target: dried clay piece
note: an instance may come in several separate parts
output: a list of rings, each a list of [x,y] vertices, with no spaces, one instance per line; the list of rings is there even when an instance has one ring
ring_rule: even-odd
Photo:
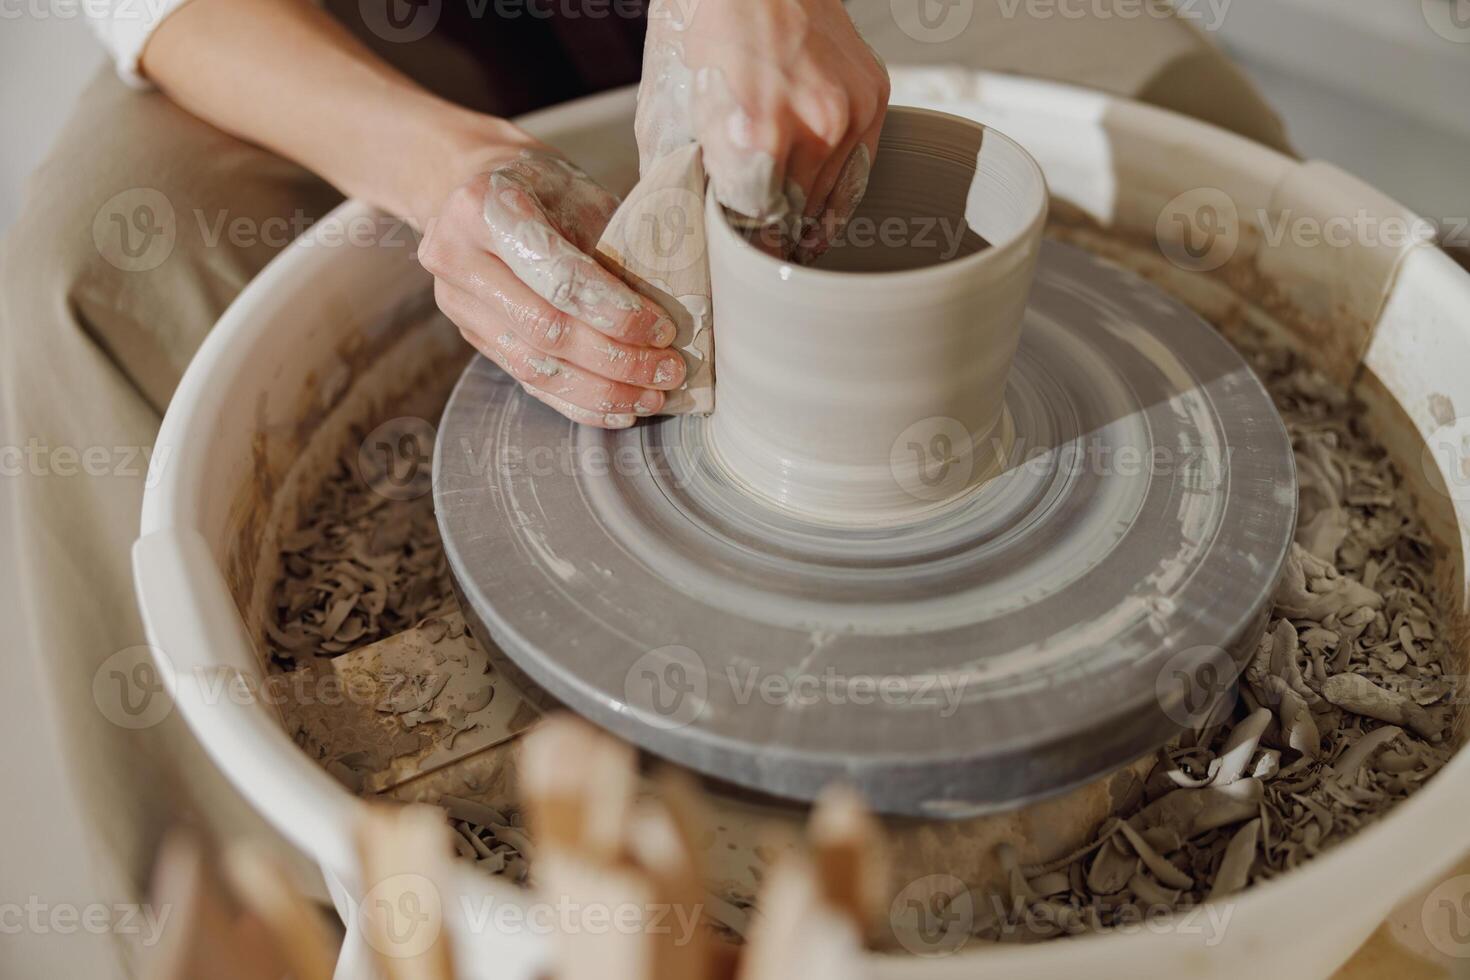
[[[1343,616],[1359,608],[1377,609],[1383,607],[1382,595],[1349,578],[1343,577],[1334,566],[1318,558],[1297,545],[1293,545],[1287,563],[1282,582],[1275,597],[1278,613],[1287,617],[1321,621],[1332,615]]]
[[[1161,751],[1140,809],[1126,808],[1101,827],[1092,844],[1043,867],[1020,889],[1011,881],[1011,903],[1003,921],[981,924],[979,934],[1002,941],[1043,939],[1132,922],[1143,906],[1182,908],[1228,897],[1253,883],[1283,873],[1364,828],[1429,779],[1447,760],[1455,683],[1450,648],[1435,628],[1434,550],[1393,467],[1360,426],[1357,404],[1284,347],[1247,335],[1233,337],[1266,382],[1291,434],[1301,480],[1301,522],[1268,629],[1244,673],[1240,701],[1221,724],[1208,724]]]
[[[704,224],[704,193],[706,180],[698,144],[691,143],[653,161],[612,217],[596,247],[598,259],[639,293],[657,302],[674,320],[678,330],[673,344],[684,357],[687,373],[684,385],[669,393],[663,412],[670,414],[710,413],[714,406],[712,303]]]
[[[1323,686],[1323,694],[1332,703],[1348,711],[1395,725],[1403,725],[1422,737],[1431,740],[1437,739],[1441,726],[1426,710],[1405,696],[1378,686],[1367,678],[1357,674],[1341,674],[1330,677]]]
[[[540,714],[510,684],[500,684],[486,653],[466,631],[460,614],[455,612],[332,659],[332,668],[342,690],[348,694],[348,705],[338,709],[338,718],[353,720],[351,726],[331,726],[318,719],[308,727],[327,751],[327,768],[357,792],[382,792],[507,741],[529,727]]]

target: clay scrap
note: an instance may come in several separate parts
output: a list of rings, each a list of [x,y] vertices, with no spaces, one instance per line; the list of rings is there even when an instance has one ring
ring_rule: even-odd
[[[1439,771],[1451,753],[1457,663],[1448,639],[1436,625],[1433,548],[1397,471],[1362,427],[1358,407],[1282,345],[1260,334],[1231,337],[1253,361],[1288,424],[1301,477],[1302,518],[1268,629],[1242,678],[1235,709],[1225,722],[1187,735],[1160,752],[1140,805],[1107,821],[1088,847],[1048,864],[1020,868],[1007,895],[989,905],[976,934],[997,941],[1028,942],[1116,927],[1151,915],[1186,912],[1292,869],[1380,818]]]
[[[266,620],[266,638],[271,660],[278,669],[290,670],[318,658],[335,656],[401,633],[431,616],[457,610],[429,494],[408,498],[372,486],[373,474],[360,474],[358,449],[367,430],[352,432],[344,449],[316,493],[303,503],[298,527],[282,535],[279,546],[282,571],[274,592],[274,617]]]
[[[376,758],[369,752],[336,758],[337,765],[368,764],[353,772],[362,791],[380,792],[512,738],[532,724],[540,713],[522,698],[512,684],[498,685],[488,656],[467,631],[462,615],[455,613],[430,619],[411,630],[334,659],[331,664],[342,685],[373,707],[381,735],[370,744],[389,747]]]

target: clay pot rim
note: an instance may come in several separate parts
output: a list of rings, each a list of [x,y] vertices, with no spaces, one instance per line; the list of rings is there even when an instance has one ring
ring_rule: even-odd
[[[1017,253],[1035,247],[1036,233],[1046,222],[1050,200],[1049,186],[1039,163],[1018,141],[992,126],[946,112],[915,106],[891,105],[888,110],[889,117],[897,114],[938,119],[984,133],[986,139],[995,139],[1015,150],[1039,188],[1040,204],[1029,222],[1002,242],[991,242],[987,248],[969,255],[917,269],[854,272],[813,268],[771,256],[757,249],[734,230],[710,187],[706,192],[707,234],[720,236],[744,254],[748,253],[758,273],[763,269],[777,275],[782,281],[839,282],[849,288],[863,288],[867,283],[887,290],[899,284],[922,286],[927,280],[949,277],[1004,263]]]

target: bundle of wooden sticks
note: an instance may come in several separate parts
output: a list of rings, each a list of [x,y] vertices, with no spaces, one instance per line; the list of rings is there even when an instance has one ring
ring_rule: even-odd
[[[537,855],[533,878],[537,900],[579,910],[639,909],[645,918],[625,929],[583,929],[573,917],[549,938],[553,976],[560,980],[842,980],[862,974],[858,959],[877,925],[884,891],[880,828],[853,793],[834,789],[816,805],[808,825],[808,845],[779,860],[764,883],[757,917],[745,944],[736,946],[703,921],[704,874],[697,857],[706,819],[699,789],[687,776],[669,770],[655,776],[656,794],[640,798],[635,750],[565,714],[545,719],[526,739],[523,792]],[[192,980],[204,976],[232,980],[331,980],[341,938],[327,911],[305,897],[278,856],[256,846],[230,846],[216,862],[194,838],[176,837],[165,845],[155,877],[155,901],[169,902],[176,918],[167,940],[155,950],[150,975],[159,980]],[[383,980],[454,980],[459,976],[448,928],[429,928],[407,938],[394,929],[393,911],[411,906],[425,915],[441,915],[446,904],[438,899],[452,850],[446,814],[435,806],[373,807],[357,830],[361,877],[375,900],[359,917]]]

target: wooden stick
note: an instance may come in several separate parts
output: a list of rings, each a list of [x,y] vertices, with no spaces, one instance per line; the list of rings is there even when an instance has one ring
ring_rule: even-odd
[[[737,975],[738,980],[860,980],[865,974],[862,941],[855,924],[846,910],[836,909],[825,900],[821,879],[814,865],[802,856],[788,855],[779,860],[768,877],[758,902],[761,911],[753,926]]]
[[[284,865],[271,853],[256,843],[238,843],[227,848],[224,857],[225,875],[240,903],[265,924],[295,980],[332,980],[338,946],[329,935],[317,906],[297,889]]]
[[[607,904],[610,910],[641,904],[640,928],[592,934],[571,921],[554,946],[558,980],[723,980],[733,974],[741,980],[848,980],[864,972],[863,939],[877,924],[884,888],[880,827],[854,792],[836,787],[819,799],[809,826],[813,857],[791,856],[778,862],[762,891],[761,908],[743,958],[733,968],[730,955],[721,956],[700,915],[705,893],[699,858],[701,837],[708,822],[697,786],[689,776],[668,769],[655,776],[656,796],[634,805],[636,756],[630,748],[569,715],[547,717],[528,737],[523,750],[523,793],[539,848],[537,879],[544,896],[575,909]]]
[[[808,831],[813,849],[816,868],[826,903],[848,914],[862,937],[872,937],[881,915],[885,888],[886,864],[882,848],[882,830],[857,793],[846,787],[834,786],[824,792],[813,809]]]
[[[607,736],[589,724],[568,714],[556,714],[542,720],[525,740],[521,765],[522,791],[529,817],[542,847],[565,851],[596,863],[615,865],[623,860],[627,826],[636,792],[636,754],[631,747]]]
[[[536,881],[542,898],[557,909],[566,909],[553,949],[557,980],[649,980],[653,955],[648,937],[636,928],[593,928],[593,916],[609,920],[631,904],[647,909],[655,900],[653,882],[629,860],[628,843],[636,786],[635,751],[572,715],[558,714],[547,717],[528,734],[523,749],[522,788],[531,830],[538,843]]]
[[[278,953],[269,930],[254,916],[242,915],[210,863],[202,842],[189,832],[175,831],[166,836],[154,868],[151,899],[156,906],[173,910],[158,945],[149,952],[144,974],[154,980],[195,980],[201,976],[217,980],[276,980],[288,970],[287,960]]]
[[[445,902],[438,883],[447,880],[447,862],[452,854],[451,833],[443,811],[434,806],[372,807],[358,828],[357,842],[366,893],[358,913],[365,937],[386,980],[454,980],[455,974],[450,943],[445,926]]]
[[[710,970],[709,936],[701,916],[704,885],[695,855],[684,830],[668,805],[661,801],[649,801],[637,811],[630,827],[629,849],[633,860],[651,885],[652,901],[648,940],[651,947],[650,980],[705,980]]]

